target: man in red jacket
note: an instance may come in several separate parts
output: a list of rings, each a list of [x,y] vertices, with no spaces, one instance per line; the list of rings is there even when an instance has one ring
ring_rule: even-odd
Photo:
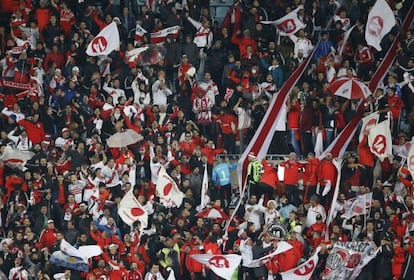
[[[223,108],[220,109],[220,114],[216,122],[220,124],[221,134],[223,141],[223,146],[226,151],[230,154],[236,153],[235,152],[235,144],[237,128],[237,121],[236,117],[228,112]]]
[[[43,125],[39,120],[39,114],[35,113],[32,117],[18,121],[18,125],[23,126],[26,130],[28,138],[32,141],[33,145],[35,145],[41,143],[45,138],[45,134],[44,130]]]
[[[305,166],[305,171],[303,177],[303,183],[305,187],[304,199],[304,203],[308,202],[311,196],[316,194],[316,188],[318,180],[319,160],[311,153],[308,154],[307,162]]]
[[[296,153],[293,152],[289,154],[289,158],[286,162],[281,162],[280,165],[284,167],[284,182],[288,199],[297,207],[299,206],[300,202],[299,196],[299,192],[297,184],[299,177],[300,169],[302,169],[305,165],[297,161]]]
[[[322,195],[321,204],[323,205],[331,203],[332,200],[333,190],[336,184],[337,172],[336,168],[332,161],[333,157],[331,153],[327,153],[324,159],[320,162],[318,175],[320,186],[320,194]]]
[[[42,231],[40,235],[39,242],[40,249],[46,248],[50,249],[57,241],[57,235],[58,231],[55,229],[54,222],[53,220],[48,220],[47,224],[47,228]]]

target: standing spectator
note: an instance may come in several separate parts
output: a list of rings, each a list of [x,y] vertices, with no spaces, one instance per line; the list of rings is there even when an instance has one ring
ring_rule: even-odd
[[[220,127],[220,133],[222,137],[223,144],[223,148],[230,154],[234,154],[236,151],[235,152],[236,132],[237,122],[236,118],[232,113],[228,112],[227,112],[225,108],[221,108],[220,111],[220,115],[218,116],[217,123],[219,123]]]
[[[308,210],[307,209],[307,214],[306,218],[305,227],[309,228],[314,224],[317,222],[317,217],[320,216],[321,221],[325,223],[326,217],[326,212],[324,207],[319,203],[319,198],[315,195],[313,195],[310,199],[310,206]]]
[[[231,201],[232,197],[231,170],[235,170],[237,166],[234,164],[230,164],[229,157],[225,156],[224,160],[215,161],[215,165],[212,172],[212,181],[215,187],[219,189],[219,196],[222,208],[224,209],[228,207]]]
[[[306,58],[310,55],[313,49],[313,46],[311,41],[306,37],[306,32],[302,29],[298,31],[298,36],[294,35],[289,35],[289,37],[292,41],[294,44],[294,52],[293,57],[295,58],[299,57],[299,52],[303,52],[303,57]]]
[[[356,63],[356,71],[358,76],[361,80],[366,81],[369,79],[369,72],[371,69],[372,62],[374,61],[374,56],[372,51],[370,47],[366,46],[361,42],[358,42],[357,48],[355,54],[354,59]]]
[[[299,206],[300,202],[298,186],[297,184],[299,179],[299,174],[304,165],[297,161],[297,155],[292,151],[289,155],[289,159],[279,164],[280,166],[284,167],[284,182],[286,193],[287,198],[297,207]]]

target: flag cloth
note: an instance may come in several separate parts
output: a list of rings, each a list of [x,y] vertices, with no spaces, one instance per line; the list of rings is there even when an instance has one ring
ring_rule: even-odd
[[[0,157],[0,161],[4,162],[4,164],[11,168],[18,168],[24,171],[28,168],[25,167],[26,162],[30,160],[35,154],[33,152],[29,151],[20,151],[11,147],[7,145],[6,145],[1,156]]]
[[[374,242],[368,242],[357,241],[353,242],[336,242],[327,258],[325,268],[322,274],[322,279],[329,280],[339,279],[344,280],[355,279],[355,278],[366,264],[375,257],[378,251]]]
[[[343,37],[342,42],[338,49],[338,55],[342,55],[344,49],[351,33],[355,26],[355,25],[350,28],[350,29],[345,32]]]
[[[360,133],[359,138],[359,142],[361,142],[364,136],[364,135],[368,135],[369,132],[372,127],[378,124],[379,118],[379,113],[375,112],[373,113],[368,115],[362,119],[362,124]]]
[[[338,200],[340,186],[341,176],[341,168],[343,160],[344,159],[337,157],[339,158],[334,158],[332,161],[337,170],[337,179],[334,191],[331,205],[327,216],[326,223],[326,227],[329,228],[330,223],[333,221],[334,217],[334,213],[336,213],[335,209],[337,198]],[[325,237],[327,240],[328,236],[327,231]]]
[[[161,204],[168,208],[176,207],[180,207],[183,199],[184,195],[180,190],[177,185],[175,181],[169,176],[164,167],[161,167],[158,176],[158,180],[156,186],[157,195],[160,199]]]
[[[389,33],[396,23],[395,17],[393,11],[385,0],[377,0],[369,13],[365,31],[365,39],[368,45],[372,46],[379,51],[383,50],[380,45],[380,44],[384,36]]]
[[[89,270],[89,265],[80,258],[67,255],[61,251],[57,251],[53,252],[50,258],[50,262],[55,265],[58,266],[65,267],[71,269],[75,269],[73,270],[88,272]]]
[[[275,250],[269,254],[259,259],[253,260],[249,265],[248,263],[248,267],[255,267],[263,265],[271,260],[271,258],[277,255],[287,251],[293,248],[294,247],[290,244],[284,241],[279,241],[277,244],[277,246],[276,250]]]
[[[178,38],[180,30],[180,26],[176,25],[176,26],[169,27],[158,31],[156,32],[150,33],[150,40],[151,44],[160,44],[165,42],[167,35],[171,35],[176,39]],[[134,41],[142,41],[144,36],[148,32],[138,24],[136,26],[134,39],[136,40]]]
[[[282,280],[308,280],[311,278],[314,271],[318,263],[319,258],[318,254],[321,249],[320,247],[317,247],[315,252],[314,255],[305,262],[293,269],[283,272],[280,273]]]
[[[135,48],[131,50],[126,52],[126,57],[127,57],[129,62],[135,61],[138,56],[143,52],[147,50],[150,47],[146,46],[144,47]]]
[[[224,278],[222,279],[230,280],[235,270],[239,265],[241,261],[242,257],[240,255],[232,254],[224,255],[202,254],[197,254],[189,256],[204,265],[208,265],[213,272],[218,276]]]
[[[408,169],[410,172],[412,177],[414,178],[414,142],[412,142],[411,146],[408,153],[407,162],[406,160]]]
[[[120,41],[119,32],[116,24],[114,21],[103,29],[99,33],[89,44],[85,53],[90,56],[104,56],[108,55],[113,51],[119,49]]]
[[[198,208],[198,210],[199,212],[206,208],[206,207],[210,201],[210,198],[208,194],[208,186],[209,188],[208,179],[207,164],[205,164],[204,169],[203,179],[202,183],[201,194],[201,202]]]
[[[280,36],[287,36],[292,35],[301,29],[305,28],[307,26],[299,19],[298,15],[298,11],[304,7],[299,6],[299,7],[283,17],[274,21],[261,21],[262,24],[270,24],[274,26],[279,32]]]
[[[357,215],[365,215],[366,212],[365,209],[371,207],[372,201],[372,192],[370,193],[362,194],[350,199],[346,200],[344,206],[345,213],[341,215],[341,218],[349,219]]]
[[[93,245],[81,246],[78,248],[76,248],[69,243],[64,239],[62,239],[60,246],[60,251],[61,251],[67,255],[70,256],[82,259],[83,261],[87,263],[89,259],[89,258],[100,255],[102,254],[102,250],[100,246],[96,245]]]
[[[142,206],[137,199],[133,194],[133,188],[131,188],[122,199],[120,202],[118,210],[118,214],[121,218],[127,225],[132,226],[134,222],[139,221],[140,223],[140,228],[143,229],[147,227],[148,221],[148,214],[146,210]]]
[[[371,152],[375,155],[382,161],[386,158],[393,158],[392,149],[392,139],[389,118],[372,127],[369,131],[368,136],[368,142]]]

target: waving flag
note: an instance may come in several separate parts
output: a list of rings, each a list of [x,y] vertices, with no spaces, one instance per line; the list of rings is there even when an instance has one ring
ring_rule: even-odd
[[[132,187],[123,198],[120,202],[118,210],[118,214],[121,218],[127,225],[132,226],[134,222],[139,221],[140,223],[140,228],[143,229],[147,227],[148,221],[148,214],[146,210],[142,206],[137,199],[133,194],[133,189]]]
[[[317,247],[315,252],[314,255],[305,262],[293,269],[283,272],[280,273],[282,280],[293,280],[291,279],[300,280],[308,280],[311,278],[314,271],[318,263],[319,258],[318,254],[321,248]]]
[[[407,162],[407,167],[410,172],[412,177],[414,178],[414,143],[412,139],[412,143],[408,153]]]
[[[201,254],[197,254],[193,255],[190,255],[190,257],[204,265],[208,265],[213,272],[218,276],[224,278],[222,279],[230,280],[235,270],[239,265],[241,261],[242,257],[240,255],[232,254],[223,255]]]
[[[390,127],[390,122],[388,118],[373,127],[369,130],[368,137],[368,143],[370,147],[371,152],[374,154],[382,161],[386,158],[390,158],[393,156],[392,151],[392,139]]]
[[[277,244],[277,248],[271,253],[262,257],[259,259],[253,260],[249,265],[249,267],[259,266],[263,265],[271,260],[271,258],[277,255],[287,251],[293,248],[294,247],[290,244],[284,241],[279,241]]]
[[[378,124],[379,119],[379,115],[377,112],[371,113],[373,114],[368,115],[362,119],[362,124],[360,133],[359,138],[359,142],[361,142],[363,138],[364,135],[368,135],[369,132],[371,128]]]
[[[304,9],[300,5],[299,7],[283,17],[274,21],[261,21],[261,23],[266,24],[270,24],[274,26],[278,30],[280,35],[285,36],[291,35],[295,33],[301,29],[305,28],[306,26],[299,18],[297,14],[300,9]]]
[[[207,164],[205,164],[204,169],[203,179],[202,183],[201,194],[201,203],[198,208],[198,209],[196,210],[201,211],[206,208],[206,207],[210,201],[210,198],[208,194],[208,188],[209,184],[208,183]]]
[[[156,32],[150,33],[150,40],[151,44],[160,44],[165,42],[167,35],[171,35],[176,39],[178,38],[180,30],[180,26],[176,25],[176,26],[169,27],[158,31]],[[134,41],[142,41],[142,40],[146,33],[148,33],[147,31],[138,24],[136,26],[134,39],[136,40]]]
[[[27,161],[28,161],[35,155],[33,152],[29,151],[20,151],[11,147],[7,145],[6,145],[2,154],[0,157],[0,161],[4,162],[4,164],[11,168],[18,168],[24,171],[28,168],[25,167]]]
[[[346,200],[344,206],[345,213],[341,215],[341,218],[349,219],[357,215],[365,215],[366,213],[365,209],[371,207],[372,199],[372,193],[373,192],[365,194],[356,196],[356,197]]]
[[[180,207],[183,199],[185,195],[181,192],[176,183],[168,174],[162,166],[158,174],[158,180],[156,185],[156,189],[158,197],[160,198],[160,202],[164,205],[164,207],[170,208],[175,207]]]
[[[85,53],[90,56],[104,56],[108,55],[113,51],[119,49],[120,41],[119,32],[116,24],[114,21],[103,29],[101,31],[89,44]]]
[[[351,33],[352,33],[353,28],[354,30],[355,25],[353,26],[348,30],[344,33],[342,41],[340,45],[339,47],[338,45],[338,55],[342,55],[344,49]]]
[[[372,46],[379,51],[383,50],[380,45],[380,44],[384,36],[391,31],[391,29],[395,26],[396,22],[394,14],[392,10],[386,1],[387,0],[377,0],[369,13],[368,18],[366,25],[365,35],[365,39],[368,45]]]

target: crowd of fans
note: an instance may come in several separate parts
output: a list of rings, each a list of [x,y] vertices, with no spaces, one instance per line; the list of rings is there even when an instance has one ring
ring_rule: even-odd
[[[368,11],[375,1],[275,1],[265,0],[235,1],[220,26],[210,15],[210,1],[195,0],[179,1],[73,1],[53,0],[0,2],[4,17],[0,29],[0,65],[2,78],[0,152],[3,157],[8,149],[8,161],[0,161],[0,233],[2,241],[0,255],[0,279],[75,279],[163,279],[168,277],[170,267],[180,279],[217,279],[210,269],[191,258],[191,254],[242,254],[243,260],[238,272],[239,279],[264,279],[295,267],[312,254],[316,247],[322,246],[320,261],[313,277],[318,280],[333,244],[338,241],[373,241],[383,248],[375,259],[365,267],[358,279],[414,279],[414,266],[410,256],[414,256],[413,180],[402,158],[380,162],[369,151],[366,137],[360,142],[357,137],[350,143],[349,152],[342,167],[339,205],[357,194],[374,192],[370,213],[347,220],[338,217],[326,228],[326,212],[332,202],[332,189],[327,191],[327,185],[335,185],[337,174],[330,153],[321,162],[313,155],[317,132],[323,132],[323,147],[327,147],[355,115],[358,101],[338,98],[329,89],[329,82],[341,76],[356,77],[368,82],[396,36],[412,2],[389,1],[398,23],[381,43],[383,51],[377,51],[365,43],[364,34]],[[239,187],[231,180],[234,154],[242,153],[257,129],[273,97],[301,62],[316,48],[309,66],[289,96],[286,110],[268,153],[292,154],[280,166],[284,168],[284,183],[279,182],[275,166],[251,157],[248,198],[238,210],[225,235],[225,220],[196,217],[205,165],[208,170],[210,205],[231,214],[237,203]],[[401,152],[414,134],[413,87],[410,79],[414,72],[414,30],[403,32],[396,59],[379,89],[365,101],[367,114],[378,110],[383,118],[391,118],[394,144]],[[50,262],[51,253],[58,250],[62,238],[75,246],[97,244],[103,248],[103,255],[91,259],[89,273],[57,267]],[[105,57],[90,57],[85,54],[86,47],[96,34],[112,21],[116,22],[120,36],[120,49]],[[130,188],[149,214],[148,227],[142,231],[138,223],[130,229],[116,213],[121,199]],[[163,165],[185,195],[181,207],[166,209],[158,200],[155,189],[157,172]],[[299,17],[307,26],[292,36],[279,36],[275,28],[259,21],[277,19],[297,8]],[[127,147],[109,148],[105,142],[112,134],[129,128],[141,134],[145,139]],[[129,60],[128,51],[147,45],[161,49],[162,58],[145,66]],[[294,248],[273,258],[266,266],[249,267],[249,261],[260,258],[275,246],[280,238],[286,239]],[[161,46],[152,46],[148,34],[177,25],[181,27],[178,38],[169,34]],[[274,222],[286,229],[286,234],[276,236],[267,231]],[[135,34],[136,23],[149,32],[137,41]],[[22,163],[13,153],[21,155],[29,150],[35,155]],[[343,34],[355,24],[348,41],[343,44]],[[31,85],[24,91],[15,87],[22,84]],[[136,170],[136,178],[129,178],[132,167]],[[324,241],[325,233],[329,233],[329,242]],[[230,157],[216,158],[221,153]]]

